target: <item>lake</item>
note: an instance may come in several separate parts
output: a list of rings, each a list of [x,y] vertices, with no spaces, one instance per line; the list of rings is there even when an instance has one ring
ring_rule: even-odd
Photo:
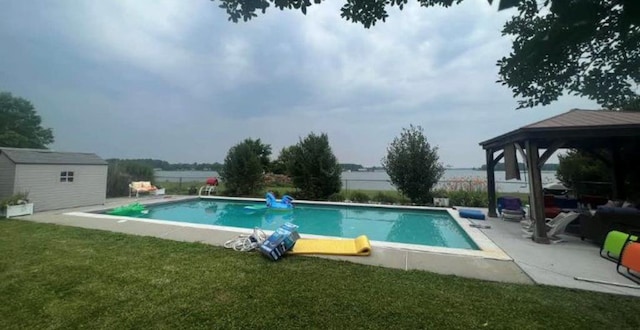
[[[389,177],[385,171],[378,171],[374,172],[342,172],[343,189],[348,190],[362,189],[369,190],[396,190],[389,182]],[[155,175],[157,182],[188,182],[199,181],[203,182],[209,177],[217,177],[220,175],[215,171],[156,171]],[[496,190],[499,192],[528,192],[527,177],[526,173],[522,172],[521,176],[523,180],[513,180],[505,181],[505,171],[495,171],[496,183]],[[464,180],[471,181],[475,179],[486,180],[486,171],[479,171],[467,169],[446,169],[440,184],[447,184],[447,182]],[[555,171],[542,171],[542,180],[543,184],[552,183],[557,181]]]

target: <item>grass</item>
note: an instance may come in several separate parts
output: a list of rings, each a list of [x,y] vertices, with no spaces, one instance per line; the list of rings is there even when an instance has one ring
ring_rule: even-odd
[[[639,299],[605,294],[543,286],[502,284],[415,271],[403,271],[300,256],[272,262],[255,253],[241,253],[196,243],[186,243],[93,230],[3,219],[0,223],[0,298],[0,329],[37,328],[261,328],[267,327],[341,329],[363,328],[500,329],[640,328]]]

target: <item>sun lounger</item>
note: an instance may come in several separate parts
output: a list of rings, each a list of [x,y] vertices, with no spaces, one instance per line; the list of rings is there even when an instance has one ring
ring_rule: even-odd
[[[568,213],[560,213],[553,218],[547,218],[545,219],[547,227],[548,226],[553,226],[557,223],[562,219],[566,217]],[[523,227],[523,231],[525,231],[529,232],[533,230],[534,223],[531,219],[527,219],[520,221]]]
[[[634,242],[628,240],[621,252],[621,256],[619,260],[616,268],[617,272],[629,279],[639,284],[640,284],[640,243]],[[626,268],[626,273],[622,271]],[[631,238],[631,235],[628,237]]]
[[[139,197],[139,193],[149,193],[153,192],[157,190],[157,188],[148,181],[134,181],[136,182],[131,182],[129,185],[129,196],[130,198],[135,191],[135,197]]]
[[[638,241],[638,237],[624,232],[618,231],[610,231],[607,235],[600,249],[600,256],[608,260],[616,262],[619,260],[621,252],[627,243],[631,241]]]
[[[562,234],[568,225],[579,217],[580,213],[571,212],[566,213],[562,213],[546,223],[547,235],[553,242],[559,242],[563,240],[556,235]],[[533,225],[528,228],[523,228],[525,235],[522,235],[528,238],[533,236],[534,229]]]

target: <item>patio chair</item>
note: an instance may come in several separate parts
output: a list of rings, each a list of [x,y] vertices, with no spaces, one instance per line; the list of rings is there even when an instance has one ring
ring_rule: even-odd
[[[632,235],[629,235],[629,238],[623,248],[621,252],[621,256],[618,261],[616,268],[617,272],[634,282],[640,284],[640,242],[634,242],[629,240]],[[626,273],[624,272],[622,268],[626,268]]]
[[[198,194],[200,196],[208,196],[215,195],[216,193],[217,187],[219,183],[217,177],[211,177],[213,178],[208,178],[206,181],[206,185],[200,187]]]
[[[565,213],[561,213],[557,214],[554,218],[546,218],[545,221],[547,226],[553,226],[557,223],[562,219],[566,217],[568,213],[566,211]],[[534,223],[529,219],[528,219],[520,221],[523,227],[523,231],[525,231],[529,232],[533,230]]]
[[[148,181],[134,181],[129,184],[129,197],[131,197],[133,192],[135,192],[136,199],[138,196],[139,198],[139,193],[149,193],[153,192],[157,190],[157,188]]]
[[[564,233],[564,231],[569,224],[578,218],[580,214],[575,212],[568,212],[566,213],[562,213],[549,221],[545,224],[547,231],[547,236],[555,243],[562,241],[562,239],[556,235]],[[525,233],[525,237],[529,238],[533,236],[533,227],[531,226],[528,230],[522,229]]]
[[[600,249],[600,256],[606,259],[614,262],[618,262],[621,253],[623,249],[628,242],[634,241],[638,241],[638,237],[625,232],[617,231],[613,230],[608,233]]]
[[[520,198],[503,196],[497,199],[497,207],[502,219],[505,220],[521,220],[524,218],[525,214]]]

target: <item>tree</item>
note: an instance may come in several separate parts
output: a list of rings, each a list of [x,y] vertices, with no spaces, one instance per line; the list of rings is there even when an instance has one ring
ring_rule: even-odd
[[[54,140],[51,128],[43,128],[41,125],[41,118],[36,112],[32,104],[28,101],[19,97],[14,97],[11,93],[5,92],[0,92],[0,146],[7,147],[44,149],[49,144],[53,143]]]
[[[389,176],[392,183],[400,192],[414,203],[423,204],[428,204],[431,200],[431,191],[443,175],[445,170],[443,165],[439,161],[439,157],[437,153],[438,147],[431,147],[424,135],[422,127],[410,125],[409,129],[403,128],[400,137],[396,137],[387,149],[387,156],[382,159],[382,165]]]
[[[640,23],[635,15],[640,16],[640,2],[623,0],[566,0],[544,1],[540,7],[536,0],[523,0],[518,7],[520,13],[504,25],[503,35],[513,36],[512,54],[497,61],[500,68],[500,82],[510,87],[515,95],[525,99],[518,102],[520,108],[548,104],[556,100],[566,92],[587,97],[606,107],[616,107],[638,96],[635,89],[640,82]]]
[[[560,163],[556,175],[558,179],[566,185],[576,190],[579,194],[600,195],[608,196],[611,192],[611,185],[594,184],[595,182],[604,183],[609,183],[612,181],[611,170],[604,162],[588,153],[576,150],[569,150],[566,154],[558,156]]]
[[[279,155],[277,159],[271,163],[271,171],[275,174],[288,174],[288,164],[291,159],[291,152],[292,154],[291,147],[286,147],[281,150]]]
[[[340,166],[330,147],[327,134],[316,135],[312,133],[305,138],[300,140],[298,144],[289,148],[288,152],[285,156],[285,162],[287,165],[287,171],[292,178],[293,183],[295,187],[301,189],[298,198],[315,199],[328,199],[329,196],[340,191],[342,186]]]
[[[634,0],[501,0],[498,5],[500,10],[517,6],[518,14],[505,24],[502,34],[513,37],[512,52],[498,61],[500,77],[498,81],[512,90],[514,96],[522,98],[518,103],[520,108],[549,104],[567,92],[594,100],[606,107],[615,106],[638,96],[634,89],[640,82],[640,1]],[[388,16],[387,8],[396,6],[401,10],[409,0],[347,0],[341,9],[341,17],[369,28],[381,20],[385,21]],[[231,21],[237,22],[241,19],[247,21],[257,16],[256,11],[264,13],[271,4],[280,9],[300,9],[304,15],[311,4],[311,0],[221,0],[220,7],[226,10]],[[459,4],[463,0],[417,0],[422,7],[449,6]],[[313,0],[318,5],[322,0]]]
[[[255,140],[249,139],[245,139],[244,143],[250,146],[250,147],[256,155],[258,155],[261,164],[264,171],[269,170],[270,164],[271,146],[267,144],[263,144],[260,139]]]
[[[225,192],[232,195],[243,196],[249,196],[258,193],[262,188],[264,183],[263,176],[263,169],[259,154],[256,153],[254,141],[248,139],[230,148],[224,162],[222,170],[220,174],[225,186]]]

